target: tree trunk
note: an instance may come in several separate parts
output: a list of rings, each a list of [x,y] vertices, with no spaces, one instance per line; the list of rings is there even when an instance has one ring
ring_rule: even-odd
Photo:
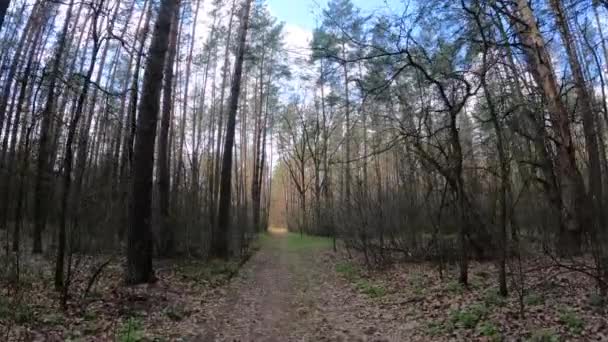
[[[55,114],[56,96],[56,86],[59,75],[61,65],[66,47],[66,40],[72,15],[74,0],[71,0],[67,10],[62,30],[59,35],[56,51],[52,61],[51,73],[46,104],[43,111],[40,129],[37,169],[37,173],[34,198],[35,198],[34,205],[35,217],[33,253],[42,253],[42,232],[45,228],[47,216],[48,202],[50,198],[51,189],[49,183],[50,172],[49,155],[53,152],[49,150],[51,124]]]
[[[260,211],[261,189],[261,175],[262,169],[260,168],[262,147],[262,132],[265,128],[266,122],[262,118],[264,102],[264,66],[266,53],[265,46],[265,36],[262,39],[262,53],[259,68],[259,99],[258,103],[259,105],[255,122],[254,139],[255,141],[253,155],[254,160],[253,167],[253,174],[251,186],[252,209],[253,221],[253,231],[258,232],[260,229]]]
[[[345,123],[346,127],[345,136],[345,171],[344,180],[345,202],[347,206],[350,204],[351,190],[351,173],[350,169],[351,147],[351,127],[349,91],[349,80],[347,64],[348,63],[344,62],[343,69],[344,73],[345,91]],[[342,45],[342,51],[343,57],[346,61],[346,50],[344,42]]]
[[[137,112],[137,105],[139,94],[139,78],[142,59],[146,41],[150,27],[150,22],[152,15],[152,5],[150,1],[146,1],[144,5],[144,10],[146,3],[148,6],[144,26],[138,34],[139,42],[139,48],[136,53],[136,61],[131,84],[128,114],[126,120],[126,126],[120,170],[122,186],[122,197],[121,202],[124,206],[122,223],[118,233],[120,239],[122,238],[129,225],[129,208],[132,200],[129,196],[132,180],[133,150],[133,144],[135,140]]]
[[[191,74],[191,67],[193,55],[194,43],[196,32],[196,24],[201,3],[204,0],[196,0],[196,5],[192,27],[190,44],[187,57],[186,58],[185,79],[184,88],[181,124],[180,131],[180,138],[177,167],[175,181],[175,191],[178,191],[182,181],[182,174],[184,167],[184,152],[186,120],[188,109],[188,102],[189,86]],[[193,131],[192,135],[194,136],[196,132],[196,120],[193,121]]]
[[[8,129],[10,125],[7,125],[7,132],[5,134],[4,140],[7,141],[10,135],[10,146],[3,146],[2,155],[2,160],[1,164],[6,171],[2,182],[2,200],[0,203],[0,229],[6,229],[7,226],[9,206],[8,201],[11,190],[13,179],[15,175],[14,167],[15,153],[17,146],[19,127],[21,123],[21,118],[23,110],[23,105],[26,99],[26,94],[34,61],[38,50],[36,47],[43,33],[43,29],[38,29],[34,36],[32,41],[27,43],[31,48],[25,69],[21,75],[20,84],[17,101],[10,107],[14,107],[14,118],[11,131]],[[8,85],[12,84],[10,77],[5,81]],[[8,95],[5,88],[5,96],[9,96]],[[24,31],[24,36],[27,34]],[[36,15],[34,12],[32,15]],[[17,94],[16,90],[14,93]]]
[[[169,198],[170,190],[169,169],[168,146],[169,129],[171,122],[172,105],[173,97],[173,71],[176,53],[179,18],[179,6],[176,6],[171,26],[171,33],[169,45],[169,50],[164,69],[164,82],[161,124],[159,138],[158,177],[160,224],[160,239],[159,254],[165,256],[174,253],[174,233],[170,221]]]
[[[9,8],[10,0],[0,0],[0,30],[2,29],[3,25],[7,10]]]
[[[518,34],[524,45],[524,49],[532,76],[541,89],[547,102],[550,118],[555,135],[554,140],[557,150],[556,169],[557,179],[560,185],[560,212],[561,222],[559,243],[559,250],[565,254],[575,254],[579,252],[582,240],[582,228],[581,207],[585,201],[585,195],[583,179],[577,167],[575,157],[575,149],[573,145],[568,112],[560,96],[559,88],[550,57],[543,38],[539,30],[536,19],[527,0],[517,0],[517,14],[521,21],[516,22]]]
[[[9,100],[13,86],[13,82],[16,78],[17,72],[22,62],[22,55],[23,51],[27,51],[37,33],[43,31],[41,27],[41,19],[45,14],[48,4],[46,4],[42,1],[37,1],[33,7],[32,12],[24,29],[21,37],[17,45],[17,48],[12,58],[13,59],[7,75],[4,81],[4,85],[0,99],[0,133],[4,126]]]
[[[10,190],[13,185],[13,179],[16,175],[15,169],[17,146],[18,137],[22,143],[25,139],[24,135],[18,136],[20,126],[25,127],[26,123],[22,116],[24,105],[27,101],[26,94],[28,94],[28,86],[37,49],[33,49],[29,56],[27,64],[21,80],[21,86],[19,92],[19,97],[16,106],[15,120],[13,124],[11,135],[11,142],[8,153],[8,160],[7,164],[8,170],[5,181],[4,188],[5,193],[3,199],[3,212],[2,216],[3,222],[3,226],[7,226],[9,204],[8,203],[9,193],[14,193]],[[15,221],[15,228],[13,238],[13,244],[12,249],[15,253],[19,251],[20,237],[20,223]],[[18,195],[17,204],[18,207],[23,195],[23,190],[21,186],[17,191]],[[23,175],[24,170],[19,170],[20,175],[19,184],[23,184]],[[39,36],[35,41],[43,34],[41,29],[38,34]]]
[[[65,154],[63,160],[63,173],[62,192],[60,200],[60,214],[58,232],[58,244],[56,256],[55,273],[55,287],[58,291],[63,289],[65,294],[64,274],[64,264],[66,251],[67,224],[69,215],[75,215],[76,208],[69,209],[69,199],[72,182],[73,156],[73,144],[80,119],[84,111],[84,107],[90,87],[91,80],[100,46],[99,43],[100,38],[98,34],[98,20],[104,0],[100,1],[99,10],[95,12],[91,25],[91,29],[93,34],[93,49],[89,65],[84,80],[84,84],[77,100],[76,107],[68,127],[68,133],[66,141]],[[89,133],[85,130],[80,132],[81,136]]]
[[[580,63],[579,58],[574,39],[571,33],[570,27],[566,13],[561,0],[551,0],[550,2],[556,18],[558,27],[565,47],[567,52],[569,62],[574,80],[577,97],[583,124],[583,130],[587,155],[589,162],[589,170],[588,177],[590,204],[582,207],[588,211],[582,214],[587,222],[591,222],[593,232],[597,233],[604,229],[604,215],[602,202],[603,198],[602,178],[599,151],[595,114],[593,109],[592,98],[588,90]]]
[[[224,105],[225,95],[225,89],[227,84],[229,72],[229,64],[230,50],[232,34],[232,30],[236,0],[233,0],[232,4],[230,17],[227,30],[226,44],[224,50],[224,61],[222,67],[222,78],[220,90],[219,110],[218,119],[216,144],[215,149],[214,168],[212,174],[212,195],[210,212],[212,213],[211,218],[212,240],[217,233],[217,206],[220,184],[220,177],[221,165],[220,160],[222,155],[221,146],[223,131],[224,115],[225,103]]]
[[[174,15],[176,0],[162,0],[160,4],[157,21],[155,25],[152,42],[149,49],[142,87],[142,95],[139,105],[139,115],[137,119],[137,135],[134,148],[133,181],[132,193],[133,203],[127,242],[127,258],[125,279],[127,284],[137,284],[155,281],[152,263],[152,256],[153,250],[151,226],[151,208],[154,156],[157,121],[159,112],[160,96],[163,78],[163,73],[171,28],[171,19]]]
[[[228,110],[228,120],[227,124],[222,165],[220,185],[220,192],[218,216],[218,229],[213,246],[212,255],[226,260],[230,256],[229,245],[230,213],[231,199],[232,155],[234,140],[236,121],[236,116],[238,107],[241,84],[241,80],[248,28],[249,24],[249,16],[252,0],[245,0],[241,20],[241,25],[239,31],[239,42],[231,88],[231,92]]]

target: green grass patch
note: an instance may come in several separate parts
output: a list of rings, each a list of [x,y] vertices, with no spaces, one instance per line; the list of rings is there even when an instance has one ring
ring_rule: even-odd
[[[23,304],[19,304],[21,305],[16,305],[14,308],[13,317],[14,321],[18,324],[24,324],[32,322],[35,320],[35,314],[31,307],[30,306]]]
[[[445,322],[433,321],[427,325],[425,330],[427,334],[435,337],[451,333],[453,331],[454,327],[453,323],[449,322]]]
[[[336,272],[341,275],[350,282],[354,284],[356,288],[359,292],[367,295],[371,298],[376,298],[383,297],[387,292],[384,286],[373,282],[368,279],[361,277],[360,271],[353,263],[346,261],[336,264]]]
[[[414,287],[419,288],[421,288],[425,286],[425,279],[422,275],[418,274],[413,274],[409,279],[409,284]]]
[[[456,281],[452,281],[448,282],[445,288],[447,292],[454,294],[463,294],[465,290],[464,286],[460,283]]]
[[[221,285],[232,275],[238,271],[239,264],[236,260],[224,261],[215,259],[208,262],[189,262],[182,264],[177,267],[177,274],[183,278],[188,280],[192,280],[199,283],[209,283],[212,285]]]
[[[239,266],[238,262],[233,260],[229,261],[222,261],[217,259],[211,261],[205,269],[211,276],[218,275],[232,274],[237,271]]]
[[[483,336],[487,338],[492,341],[500,341],[501,339],[500,332],[497,326],[495,325],[491,322],[483,322],[478,325],[477,330],[481,336]]]
[[[313,250],[326,249],[331,248],[332,244],[331,239],[324,237],[313,236],[304,234],[305,235],[301,235],[296,233],[287,233],[286,240],[287,238],[286,245],[287,250],[295,252],[306,250]]]
[[[536,306],[544,304],[544,299],[541,295],[533,293],[532,293],[525,296],[524,297],[524,304],[527,306]]]
[[[141,321],[136,317],[130,317],[123,325],[119,333],[118,340],[121,342],[138,342],[143,340],[144,331],[143,330]]]
[[[484,294],[483,299],[484,304],[489,307],[497,306],[501,307],[506,305],[506,299],[499,294],[495,289],[490,289]]]
[[[424,277],[419,274],[413,274],[409,279],[409,285],[413,294],[420,297],[425,295],[427,291],[427,285]]]
[[[450,313],[450,320],[457,328],[471,329],[475,328],[479,322],[481,322],[487,316],[488,312],[487,308],[482,304],[474,304],[460,310],[455,310]]]
[[[276,245],[276,238],[272,238],[274,237],[268,233],[260,233],[262,234],[258,234],[258,238],[255,240],[259,247],[272,247]]]
[[[499,328],[493,323],[488,321],[484,322],[483,319],[487,316],[487,312],[479,305],[474,305],[466,309],[453,311],[450,315],[450,319],[444,322],[440,321],[435,321],[431,322],[426,326],[425,330],[428,335],[436,337],[450,334],[457,328],[473,329],[476,328],[477,333],[491,341],[501,341],[501,334]]]
[[[341,262],[337,264],[336,265],[336,271],[350,281],[353,281],[360,277],[359,272],[359,271],[356,267],[356,266],[349,262],[345,261],[346,262]]]
[[[416,296],[424,296],[426,292],[424,288],[418,287],[414,287],[412,291],[412,293]]]
[[[12,302],[7,298],[0,298],[0,319],[13,320],[17,324],[24,324],[32,322],[36,319],[34,311],[29,305],[23,303],[17,302]]]
[[[373,283],[366,279],[359,279],[355,284],[358,290],[362,293],[367,295],[371,298],[378,298],[383,297],[386,293],[386,289],[382,286],[377,284],[373,284]]]
[[[584,328],[584,321],[574,311],[565,309],[561,312],[559,317],[561,322],[567,327],[570,332],[576,335],[580,335]]]
[[[538,330],[533,332],[528,342],[558,342],[560,341],[559,337],[553,330],[549,329],[540,329]]]

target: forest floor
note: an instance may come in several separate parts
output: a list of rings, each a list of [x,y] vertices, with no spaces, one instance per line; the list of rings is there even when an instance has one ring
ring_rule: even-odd
[[[400,341],[410,340],[411,330],[416,326],[415,322],[399,321],[396,316],[383,308],[381,303],[360,292],[336,271],[336,255],[331,252],[331,240],[305,236],[292,233],[276,231],[262,238],[261,249],[244,268],[227,290],[228,294],[212,311],[220,313],[208,326],[212,327],[204,341],[264,341],[268,342],[307,341]]]
[[[13,285],[2,284],[0,295],[0,340],[5,341],[208,341],[276,342],[305,341],[480,341],[608,341],[608,318],[593,292],[593,283],[579,274],[552,267],[537,260],[527,261],[524,267],[536,276],[525,276],[526,292],[520,298],[515,290],[507,300],[497,295],[494,265],[487,263],[471,264],[471,286],[467,290],[454,281],[456,269],[448,266],[442,278],[434,265],[427,263],[395,264],[381,271],[373,271],[365,267],[359,258],[332,252],[331,240],[278,231],[260,237],[256,251],[242,267],[237,263],[165,260],[155,263],[159,281],[155,284],[127,287],[121,283],[121,260],[113,260],[104,270],[90,292],[84,296],[87,280],[107,257],[83,258],[77,266],[83,271],[75,274],[67,311],[60,310],[58,295],[52,288],[51,258],[27,258],[22,266],[18,292]]]
[[[155,284],[125,287],[122,283],[122,260],[108,256],[76,257],[74,278],[70,290],[71,296],[66,310],[61,310],[59,296],[52,286],[52,256],[28,256],[21,259],[19,284],[3,283],[0,287],[0,341],[119,341],[123,342],[146,341],[278,341],[403,341],[414,325],[405,324],[386,313],[381,304],[358,290],[336,270],[338,255],[332,252],[331,240],[276,231],[261,237],[251,258],[241,267],[236,263],[159,260],[155,266],[158,280]],[[85,295],[88,280],[108,258],[113,259],[103,270],[91,290]]]

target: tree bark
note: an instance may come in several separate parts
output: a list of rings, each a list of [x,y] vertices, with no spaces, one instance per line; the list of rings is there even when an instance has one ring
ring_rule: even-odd
[[[192,62],[196,31],[196,24],[200,7],[203,0],[196,0],[196,4],[191,34],[190,45],[188,49],[188,54],[186,58],[185,79],[182,109],[182,113],[180,132],[180,140],[178,152],[178,158],[175,182],[175,188],[177,192],[182,182],[182,175],[184,167],[184,152],[186,120],[188,109],[188,101],[189,87],[191,72],[191,66]],[[192,136],[196,136],[196,119],[194,119]]]
[[[557,179],[559,183],[561,225],[560,229],[559,248],[564,254],[576,254],[580,250],[582,229],[581,210],[586,196],[582,177],[576,165],[575,152],[570,129],[570,122],[568,112],[561,98],[557,81],[545,42],[539,30],[537,22],[527,0],[517,0],[516,15],[522,20],[516,22],[517,32],[524,45],[524,49],[532,76],[541,89],[548,104],[549,115],[555,135],[554,140],[557,150],[556,166]]]
[[[60,33],[55,54],[53,58],[48,92],[46,104],[43,111],[40,129],[37,169],[38,173],[36,178],[34,207],[35,217],[33,253],[42,253],[42,232],[45,228],[47,216],[47,208],[50,197],[51,190],[49,185],[50,167],[49,162],[50,148],[50,132],[53,116],[55,115],[56,101],[56,86],[59,76],[60,68],[66,47],[66,40],[73,10],[74,0],[71,0],[67,10],[65,19],[62,30]]]
[[[160,95],[163,78],[163,68],[166,58],[171,27],[171,19],[174,15],[176,0],[162,0],[160,4],[157,21],[154,28],[153,38],[149,49],[147,62],[142,87],[142,95],[139,105],[139,115],[137,119],[137,135],[134,150],[133,177],[131,218],[128,232],[127,245],[127,258],[125,279],[127,284],[135,284],[153,282],[155,278],[152,262],[153,244],[151,228],[151,206],[155,143],[157,123],[160,103]]]
[[[120,170],[120,176],[122,184],[122,189],[121,202],[124,205],[123,220],[118,232],[119,238],[123,238],[125,230],[128,230],[129,220],[129,208],[131,200],[129,196],[132,179],[133,151],[133,145],[135,140],[137,113],[137,106],[139,95],[139,79],[141,64],[143,57],[143,53],[150,27],[150,22],[152,15],[152,5],[150,1],[144,2],[144,10],[148,6],[145,17],[145,22],[143,28],[138,28],[139,47],[136,53],[136,59],[131,82],[130,96],[122,151]]]
[[[3,25],[7,10],[8,9],[10,4],[10,0],[0,0],[0,30],[2,29]]]
[[[231,93],[228,110],[228,117],[225,140],[220,183],[220,192],[218,216],[218,229],[213,246],[212,255],[226,260],[230,256],[229,245],[230,214],[231,198],[232,157],[236,122],[236,116],[238,107],[241,84],[241,80],[248,28],[249,24],[249,16],[252,0],[245,0],[242,12],[241,25],[239,31],[239,41],[231,89]]]
[[[236,4],[236,0],[233,0],[232,4],[230,17],[227,30],[226,44],[224,50],[224,60],[222,68],[222,82],[221,80],[219,107],[217,134],[215,150],[214,167],[212,174],[212,190],[211,207],[210,209],[211,215],[212,240],[217,233],[217,208],[220,185],[220,177],[221,165],[220,160],[222,155],[221,146],[223,132],[223,128],[225,108],[224,99],[225,101],[225,91],[228,79],[229,71],[229,65],[230,49],[232,34],[232,29],[234,17],[234,12]]]
[[[169,165],[168,146],[169,130],[171,122],[171,118],[173,97],[173,71],[177,47],[179,16],[179,6],[176,5],[171,26],[171,31],[168,54],[164,69],[164,81],[161,124],[159,138],[158,175],[159,204],[160,218],[160,235],[159,254],[164,256],[171,255],[174,251],[174,234],[170,219],[169,197],[170,193]]]
[[[574,80],[574,83],[583,124],[583,130],[585,141],[585,146],[589,163],[588,178],[590,207],[585,205],[586,212],[583,213],[585,221],[591,222],[594,234],[600,232],[604,227],[605,222],[602,202],[603,198],[603,191],[601,168],[599,153],[598,139],[596,127],[596,116],[593,109],[591,93],[589,93],[580,63],[579,57],[574,39],[572,35],[567,15],[563,6],[561,0],[551,0],[550,2],[556,18],[557,23],[568,57],[569,62]]]
[[[75,138],[78,125],[84,111],[85,102],[87,98],[90,87],[91,80],[100,46],[99,44],[100,38],[98,35],[98,20],[104,0],[101,0],[99,7],[95,12],[91,25],[93,40],[93,49],[87,72],[84,79],[84,84],[77,100],[76,107],[68,127],[68,133],[66,141],[65,154],[63,160],[63,173],[62,192],[60,202],[60,213],[58,235],[58,244],[56,256],[55,279],[55,287],[57,291],[64,289],[64,302],[66,292],[64,280],[64,264],[66,252],[67,224],[69,215],[75,215],[76,208],[69,209],[69,199],[72,182],[73,156],[73,143]],[[81,131],[80,135],[87,135],[88,131]]]

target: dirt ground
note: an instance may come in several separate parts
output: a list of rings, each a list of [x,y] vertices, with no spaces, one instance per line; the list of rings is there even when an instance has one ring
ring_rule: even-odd
[[[382,314],[382,307],[367,300],[336,273],[332,254],[329,250],[331,247],[326,240],[306,238],[301,243],[298,236],[275,230],[269,237],[264,238],[261,249],[257,252],[227,289],[227,295],[217,304],[216,319],[207,325],[209,330],[202,337],[202,341],[266,341],[270,342],[297,341],[406,341],[408,330],[415,325],[401,324],[401,329],[395,329],[397,317],[386,316]]]

